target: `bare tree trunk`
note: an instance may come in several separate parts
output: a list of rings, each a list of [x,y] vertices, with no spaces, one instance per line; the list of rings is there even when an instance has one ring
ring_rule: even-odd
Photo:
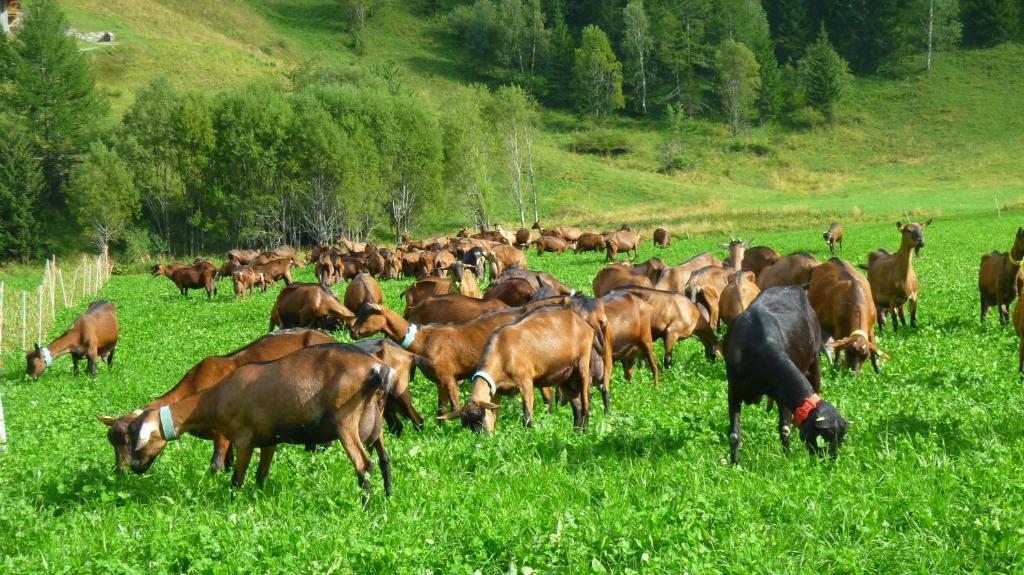
[[[526,128],[525,135],[527,150],[528,171],[529,181],[532,193],[534,217],[535,222],[540,221],[539,216],[539,208],[538,195],[535,177],[535,173],[533,164],[532,147],[532,137],[528,128]],[[525,220],[521,223],[525,228]]]
[[[648,113],[647,112],[646,97],[646,83],[645,62],[644,57],[643,50],[640,50],[639,55],[639,59],[641,79],[642,99],[642,109],[644,114]]]
[[[926,71],[930,71],[932,66],[933,42],[934,14],[934,0],[929,0],[929,14],[928,21],[927,46]]]

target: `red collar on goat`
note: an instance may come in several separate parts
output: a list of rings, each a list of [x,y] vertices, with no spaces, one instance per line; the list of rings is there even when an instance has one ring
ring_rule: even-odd
[[[811,411],[817,406],[821,399],[817,394],[813,394],[805,399],[803,403],[797,408],[794,414],[793,423],[799,428],[809,416]]]

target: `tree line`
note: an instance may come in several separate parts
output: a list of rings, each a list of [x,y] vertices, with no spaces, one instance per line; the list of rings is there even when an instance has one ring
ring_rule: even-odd
[[[970,46],[986,46],[1021,37],[1024,1],[1013,0],[701,0],[422,0],[424,10],[447,17],[450,31],[464,42],[483,70],[498,80],[518,83],[547,105],[572,106],[581,114],[598,120],[619,109],[642,115],[677,107],[690,116],[724,117],[737,129],[745,121],[771,121],[790,114],[799,120],[815,113],[827,118],[834,98],[823,99],[823,93],[838,97],[846,69],[856,74],[872,74],[912,53],[923,53],[929,69],[934,53],[962,42]],[[826,75],[830,86],[822,90],[818,84]]]
[[[515,213],[522,224],[537,216],[538,199],[533,170],[532,135],[537,105],[521,88],[471,86],[448,95],[434,108],[405,90],[395,65],[369,70],[315,62],[299,67],[282,87],[260,85],[214,94],[177,89],[169,80],[160,77],[140,91],[119,122],[111,122],[105,102],[97,96],[91,67],[64,31],[68,26],[55,0],[31,2],[17,34],[1,40],[0,92],[6,107],[0,115],[0,187],[3,227],[0,233],[0,260],[30,259],[85,237],[100,250],[117,241],[134,255],[208,253],[238,246],[275,246],[282,243],[335,242],[341,234],[357,240],[414,232],[428,214],[488,227],[497,213]]]

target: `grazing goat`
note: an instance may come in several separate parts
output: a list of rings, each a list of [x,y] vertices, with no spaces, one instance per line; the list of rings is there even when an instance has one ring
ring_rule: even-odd
[[[556,236],[543,236],[536,241],[537,252],[538,256],[542,255],[546,252],[549,252],[561,254],[570,248],[570,244],[565,240]]]
[[[258,274],[262,274],[263,278],[275,282],[283,280],[286,286],[293,283],[291,272],[292,267],[296,264],[295,259],[289,258],[287,259],[278,259],[262,264],[256,264],[252,265],[252,269]]]
[[[510,269],[527,270],[528,264],[526,256],[523,251],[511,246],[498,245],[487,251],[487,260],[490,266],[491,275],[492,279],[497,278]]]
[[[175,403],[214,386],[239,367],[250,363],[272,361],[303,348],[319,344],[334,342],[333,338],[319,331],[304,329],[288,329],[266,335],[249,344],[226,355],[207,357],[191,368],[175,386],[140,409],[117,418],[97,416],[99,420],[109,427],[107,437],[115,452],[115,471],[120,472],[130,463],[131,445],[128,438],[128,426],[143,412]],[[210,466],[211,474],[230,466],[230,443],[224,436],[211,429],[195,429],[190,432],[197,437],[214,440],[214,450]]]
[[[515,240],[513,246],[519,249],[524,249],[531,245],[535,239],[535,234],[530,229],[524,228],[519,228],[515,234]]]
[[[541,288],[534,283],[524,278],[511,278],[499,283],[493,283],[483,295],[483,299],[497,299],[512,307],[522,306],[530,300],[534,294],[538,292]]]
[[[673,351],[677,342],[696,336],[704,347],[706,360],[713,363],[717,358],[719,340],[711,326],[706,311],[681,295],[656,289],[633,287],[626,287],[612,293],[629,293],[639,297],[649,304],[652,310],[651,317],[652,340],[663,340],[664,350],[663,367],[669,369],[673,362]]]
[[[843,238],[843,227],[838,223],[833,222],[827,231],[823,233],[823,237],[830,250],[831,255],[835,256],[837,244],[842,250]]]
[[[253,266],[258,266],[279,260],[294,260],[296,255],[295,249],[288,245],[283,245],[271,251],[263,252],[251,260],[249,264]],[[295,267],[301,268],[301,265],[295,262]]]
[[[1001,324],[1005,326],[1009,322],[1010,316],[1009,306],[1018,295],[1017,280],[1024,255],[1024,228],[1019,227],[1016,234],[1014,243],[1009,253],[996,251],[982,256],[978,282],[981,304],[981,321],[984,322],[991,307],[997,307]]]
[[[741,268],[744,271],[749,271],[753,273],[755,277],[759,277],[762,271],[780,260],[782,256],[772,248],[764,246],[759,246],[745,250],[743,262]]]
[[[611,334],[612,359],[622,364],[626,381],[631,381],[634,365],[638,358],[646,360],[652,372],[654,386],[659,387],[659,369],[653,349],[652,330],[652,307],[641,298],[628,292],[616,292],[601,298],[608,320],[608,324]]]
[[[488,339],[495,330],[512,321],[523,312],[519,309],[509,309],[488,313],[466,322],[455,324],[439,324],[419,326],[404,319],[392,310],[382,305],[370,304],[359,309],[356,320],[351,329],[352,336],[358,340],[381,332],[388,338],[419,358],[416,365],[437,387],[438,396],[437,415],[459,408],[458,382],[469,377],[474,371]]]
[[[156,410],[146,410],[129,425],[129,437],[132,444],[131,467],[137,473],[144,473],[169,442],[193,430],[216,429],[235,446],[236,460],[232,483],[236,488],[243,485],[254,449],[261,449],[256,481],[262,485],[268,475],[276,447],[279,443],[320,444],[340,439],[355,469],[359,485],[364,489],[363,504],[367,505],[370,487],[366,476],[372,465],[363,446],[372,448],[377,452],[386,494],[391,494],[391,465],[384,446],[381,425],[381,401],[393,384],[393,371],[373,356],[351,350],[340,344],[323,344],[294,352],[276,361],[242,366],[212,388]]]
[[[238,269],[231,275],[235,298],[237,298],[248,295],[250,298],[255,287],[260,287],[265,293],[266,289],[263,274],[256,271],[251,267],[245,266]]]
[[[525,315],[496,331],[489,339],[472,380],[472,390],[470,398],[462,408],[441,416],[442,420],[460,418],[463,426],[476,431],[494,432],[496,424],[496,412],[499,406],[491,402],[496,395],[520,393],[523,403],[524,424],[530,428],[533,424],[534,388],[558,387],[560,402],[571,402],[575,429],[582,430],[588,426],[590,409],[591,357],[599,331],[595,331],[587,321],[570,306],[544,306]]]
[[[366,273],[360,273],[350,282],[346,289],[344,296],[344,306],[349,310],[358,310],[364,303],[382,303],[384,299],[379,283],[373,277]]]
[[[623,252],[627,253],[631,251],[633,252],[632,260],[638,257],[638,248],[641,241],[641,236],[638,232],[634,232],[628,225],[624,225],[620,230],[612,234],[605,240],[606,252],[606,261],[611,261],[617,258],[618,253]]]
[[[405,316],[408,321],[419,324],[438,323],[457,323],[467,321],[488,312],[509,307],[497,299],[488,300],[448,293],[443,295],[430,296],[415,305],[406,309]]]
[[[725,356],[728,381],[729,436],[732,464],[738,464],[741,440],[740,415],[742,404],[758,404],[765,395],[779,405],[778,428],[779,436],[785,451],[790,449],[791,422],[799,429],[801,438],[810,452],[821,454],[816,440],[821,435],[828,445],[828,453],[834,457],[846,434],[848,423],[832,405],[820,398],[820,327],[803,287],[796,286],[768,288],[749,308],[732,323],[725,341]]]
[[[339,301],[337,297],[327,288],[319,284],[305,283],[294,283],[281,291],[271,311],[270,326],[268,331],[273,331],[278,326],[283,328],[298,327],[317,328],[333,331],[338,329],[343,325],[348,325],[356,316]]]
[[[1020,340],[1018,368],[1022,381],[1024,381],[1024,305],[1022,305],[1024,298],[1018,299],[1017,303],[1014,307],[1012,318],[1016,334]],[[1024,280],[1018,278],[1018,291],[1024,288],[1021,284]]]
[[[633,270],[646,276],[653,285],[658,279],[667,267],[665,261],[659,257],[654,257],[642,263],[632,265]]]
[[[487,258],[486,253],[482,248],[474,247],[464,253],[461,258],[462,263],[472,267],[475,272],[478,282],[484,282],[487,270]]]
[[[865,277],[848,263],[835,257],[812,270],[808,292],[808,298],[815,311],[822,329],[822,337],[834,341],[830,346],[826,340],[825,352],[835,351],[834,362],[838,367],[841,352],[845,350],[847,367],[859,375],[865,360],[869,359],[876,373],[880,373],[878,357],[889,358],[878,350],[875,332],[876,310],[871,294],[870,285]]]
[[[418,280],[412,285],[400,294],[406,301],[406,308],[408,309],[417,305],[425,299],[432,296],[452,293],[452,287],[455,283],[450,279],[431,276]]]
[[[613,290],[628,286],[653,287],[651,281],[648,276],[637,271],[634,267],[617,263],[608,265],[599,271],[592,283],[594,296],[600,298],[604,296]]]
[[[913,258],[917,251],[924,247],[924,230],[931,224],[932,219],[922,224],[910,223],[904,225],[897,221],[896,227],[901,234],[901,244],[899,250],[894,254],[882,249],[868,253],[868,277],[880,324],[884,326],[886,311],[891,315],[894,331],[898,330],[897,319],[903,326],[907,324],[903,306],[909,302],[910,310],[910,325],[916,328],[919,284],[913,268]]]
[[[499,284],[517,277],[531,282],[538,290],[547,287],[552,289],[558,295],[566,295],[570,296],[574,295],[576,291],[566,286],[549,273],[533,271],[525,269],[507,269],[493,280],[492,285]]]
[[[79,362],[84,357],[87,361],[87,370],[91,376],[97,376],[97,359],[103,359],[108,363],[108,368],[112,367],[119,336],[119,327],[114,304],[105,300],[97,300],[91,304],[84,313],[77,317],[66,331],[47,345],[42,347],[36,342],[33,351],[26,355],[27,363],[26,373],[36,380],[53,362],[56,358],[69,353],[72,358],[74,375],[79,375]]]
[[[659,248],[668,248],[671,244],[671,235],[667,229],[660,227],[654,231],[653,236],[654,245]]]
[[[605,250],[605,235],[591,232],[585,232],[579,236],[575,244],[574,253],[577,254],[585,252],[599,252]]]
[[[229,260],[233,260],[242,265],[248,265],[255,258],[260,255],[259,250],[250,250],[234,249],[226,253],[226,255]]]
[[[760,290],[764,291],[772,287],[804,285],[809,282],[812,269],[821,263],[814,256],[805,252],[799,252],[784,257],[757,275],[757,285]]]
[[[686,288],[686,295],[695,303],[703,306],[707,311],[711,327],[717,330],[719,317],[719,304],[721,295],[728,284],[730,278],[735,272],[735,268],[726,268],[714,266],[707,266],[696,271],[691,275]]]
[[[575,242],[583,232],[580,229],[564,225],[559,225],[552,228],[543,228],[539,221],[533,224],[532,228],[538,231],[543,236],[552,236],[561,238],[568,242]]]
[[[209,300],[217,293],[216,277],[216,269],[199,268],[192,266],[174,264],[170,265],[156,264],[151,271],[153,278],[163,275],[169,278],[178,288],[181,295],[187,297],[188,289],[205,289]]]
[[[684,296],[686,286],[691,274],[698,269],[711,265],[721,267],[723,263],[708,252],[704,252],[693,257],[681,264],[666,268],[661,274],[655,284],[656,289],[673,292]]]
[[[479,287],[475,273],[475,266],[466,264],[461,261],[457,261],[451,265],[448,269],[452,276],[451,293],[457,293],[468,297],[481,298],[482,294]]]
[[[738,271],[731,276],[728,283],[722,292],[719,301],[719,317],[726,326],[731,325],[732,321],[747,309],[760,293],[755,280],[755,275],[748,271]]]

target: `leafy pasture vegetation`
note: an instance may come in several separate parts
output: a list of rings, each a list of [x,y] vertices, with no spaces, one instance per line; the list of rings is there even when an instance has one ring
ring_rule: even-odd
[[[7,356],[2,390],[11,443],[0,462],[0,571],[235,572],[246,570],[285,572],[513,573],[546,572],[744,573],[1015,572],[1024,558],[1024,489],[1019,482],[1024,415],[1015,367],[1017,338],[994,321],[979,326],[976,278],[979,255],[995,248],[1008,249],[1022,213],[985,216],[941,217],[926,231],[927,245],[915,262],[922,284],[919,329],[883,332],[879,346],[893,357],[878,376],[868,370],[859,378],[826,368],[822,394],[854,422],[836,462],[812,460],[795,441],[793,454],[784,457],[776,437],[775,418],[757,406],[744,409],[741,467],[728,466],[725,366],[705,363],[698,343],[685,342],[657,391],[643,369],[627,384],[616,367],[611,414],[595,410],[588,433],[572,433],[569,409],[537,414],[535,429],[522,428],[519,398],[505,398],[495,436],[477,436],[452,423],[387,439],[395,470],[395,496],[385,499],[376,473],[371,507],[363,513],[350,464],[339,447],[310,455],[297,446],[280,449],[266,486],[230,490],[227,475],[208,476],[209,443],[188,436],[172,444],[145,476],[112,474],[112,452],[94,415],[129,412],[170,387],[205,355],[227,352],[263,334],[276,289],[251,301],[232,301],[226,281],[212,303],[197,293],[183,300],[167,279],[139,276],[114,277],[100,295],[117,303],[123,333],[114,369],[94,379],[70,376],[70,361],[63,357],[37,383],[22,379],[23,358]],[[530,264],[586,291],[603,255],[533,255]],[[863,263],[870,248],[898,246],[894,222],[847,226],[846,259]],[[824,259],[823,222],[814,228],[756,235],[756,242],[787,252],[806,249]],[[661,255],[674,264],[718,243],[719,239],[677,239],[669,250],[657,251],[646,241],[640,258]],[[417,406],[425,416],[433,412],[435,387],[419,376],[412,386]],[[383,285],[389,305],[397,307],[408,280]],[[65,326],[75,314],[68,310],[57,323]]]

